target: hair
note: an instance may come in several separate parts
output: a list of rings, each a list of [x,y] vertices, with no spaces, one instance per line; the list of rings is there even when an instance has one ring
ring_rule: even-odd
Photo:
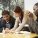
[[[36,5],[38,8],[38,3],[35,3],[33,7],[33,10],[35,10],[34,6],[35,7]]]
[[[38,3],[34,4],[37,6],[38,6]]]
[[[20,17],[22,18],[20,19],[22,23],[23,15],[23,10],[18,6],[17,5],[14,11],[14,12],[22,15]]]
[[[5,10],[3,12],[2,10],[2,15],[6,15],[7,14],[10,16],[9,21],[12,22],[16,19],[15,18],[11,16],[9,11]],[[4,19],[3,22],[5,21]]]
[[[2,15],[4,15],[8,14],[9,16],[10,12],[6,10],[4,10],[3,12],[2,10]]]

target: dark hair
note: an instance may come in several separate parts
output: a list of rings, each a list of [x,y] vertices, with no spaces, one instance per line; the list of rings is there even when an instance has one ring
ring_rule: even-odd
[[[9,16],[10,12],[6,10],[4,10],[3,12],[2,10],[2,15],[4,15],[8,14]]]
[[[38,3],[34,4],[37,6],[38,6]]]
[[[23,18],[23,10],[18,6],[17,5],[14,11],[14,12],[19,14],[20,12],[21,16],[20,15],[21,18],[21,22]]]

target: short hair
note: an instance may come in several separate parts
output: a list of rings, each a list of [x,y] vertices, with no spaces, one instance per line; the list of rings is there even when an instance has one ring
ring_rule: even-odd
[[[38,6],[38,3],[35,3],[36,6]]]
[[[9,16],[10,12],[6,10],[4,10],[3,12],[2,10],[2,15],[4,15],[8,14]]]
[[[35,3],[33,7],[33,10],[37,9],[35,7],[35,6],[38,7],[38,3]]]

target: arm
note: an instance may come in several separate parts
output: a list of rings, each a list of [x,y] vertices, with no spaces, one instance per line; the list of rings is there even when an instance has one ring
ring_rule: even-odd
[[[19,26],[15,31],[18,32],[23,28],[26,23],[25,18],[23,18],[23,20],[21,24]]]
[[[15,24],[13,28],[12,29],[12,30],[16,30],[16,29],[18,26],[19,22],[19,18],[16,18]]]

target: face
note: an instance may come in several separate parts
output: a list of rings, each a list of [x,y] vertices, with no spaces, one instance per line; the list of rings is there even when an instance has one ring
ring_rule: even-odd
[[[33,9],[36,16],[37,14],[38,16],[38,6],[35,6],[35,4]]]
[[[7,14],[2,16],[5,21],[8,21],[10,16]]]
[[[17,17],[20,17],[20,14],[19,13],[15,13],[16,18]]]

